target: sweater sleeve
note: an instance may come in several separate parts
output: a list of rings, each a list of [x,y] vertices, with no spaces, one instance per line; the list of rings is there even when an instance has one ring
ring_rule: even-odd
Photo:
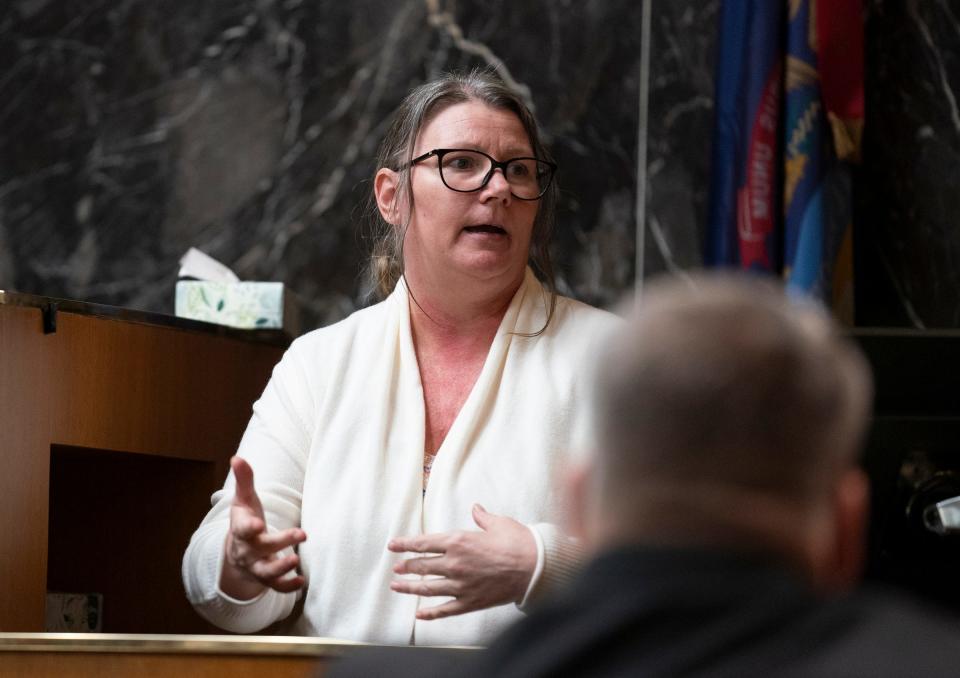
[[[310,420],[314,399],[295,342],[276,367],[261,397],[253,406],[253,413],[236,454],[247,460],[253,470],[255,488],[263,506],[268,529],[272,531],[299,526],[304,471],[309,450],[311,434],[306,422]],[[235,480],[231,471],[222,489],[213,494],[211,509],[193,535],[183,558],[182,575],[188,599],[200,615],[221,628],[238,633],[256,632],[291,613],[299,593],[280,593],[271,589],[248,601],[238,601],[220,591],[219,584]],[[288,548],[283,554],[292,553]]]
[[[549,523],[539,523],[528,527],[532,532],[537,545],[538,556],[535,570],[523,599],[518,604],[519,610],[528,611],[532,603],[562,588],[573,579],[579,570],[584,556],[583,548],[578,541],[562,533],[556,525]]]

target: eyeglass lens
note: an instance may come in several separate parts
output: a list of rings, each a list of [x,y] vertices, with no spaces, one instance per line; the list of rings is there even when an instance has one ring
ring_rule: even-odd
[[[449,188],[460,191],[475,191],[482,187],[492,166],[492,160],[483,153],[467,150],[458,150],[444,153],[440,161],[440,171],[443,181]],[[519,198],[533,199],[541,195],[549,184],[552,170],[549,164],[532,158],[519,158],[509,161],[504,172],[504,176],[510,185],[512,193]]]

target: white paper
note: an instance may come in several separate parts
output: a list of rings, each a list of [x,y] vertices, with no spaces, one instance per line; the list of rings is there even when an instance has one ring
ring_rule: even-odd
[[[239,278],[230,268],[199,250],[191,247],[180,260],[180,268],[178,277],[182,278],[187,277],[205,281],[226,282],[239,282]]]

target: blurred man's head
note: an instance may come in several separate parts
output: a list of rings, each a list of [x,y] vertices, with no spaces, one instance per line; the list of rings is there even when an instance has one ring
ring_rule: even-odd
[[[840,335],[829,317],[810,306],[791,302],[778,287],[755,279],[724,275],[700,275],[687,280],[660,281],[647,286],[641,306],[601,358],[598,404],[599,443],[589,473],[573,483],[582,536],[594,549],[632,542],[715,546],[773,557],[803,572],[818,586],[832,587],[847,584],[858,568],[862,549],[862,520],[866,507],[866,483],[854,466],[869,415],[872,390],[870,372],[860,352]]]

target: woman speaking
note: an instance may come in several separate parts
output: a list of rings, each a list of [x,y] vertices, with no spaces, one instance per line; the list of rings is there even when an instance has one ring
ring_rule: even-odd
[[[413,90],[398,109],[380,151],[373,185],[378,236],[369,268],[385,300],[294,341],[256,404],[224,488],[213,495],[212,508],[193,536],[182,563],[187,595],[199,613],[217,625],[236,632],[254,632],[291,615],[299,598],[304,604],[290,627],[293,633],[392,644],[480,644],[522,613],[517,608],[567,577],[577,564],[577,548],[555,528],[560,509],[552,480],[570,453],[590,440],[589,373],[598,339],[616,322],[614,316],[555,294],[548,247],[556,199],[555,166],[541,143],[536,122],[522,101],[491,73],[451,74]]]

